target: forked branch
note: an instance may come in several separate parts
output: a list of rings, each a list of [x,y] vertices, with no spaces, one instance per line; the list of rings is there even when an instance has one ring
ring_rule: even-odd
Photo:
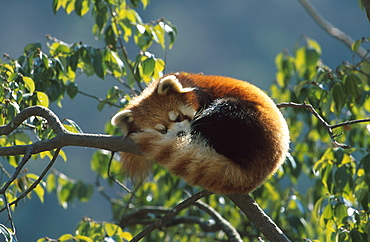
[[[305,109],[312,113],[320,122],[326,129],[331,139],[333,145],[337,147],[346,148],[347,148],[351,147],[345,144],[341,144],[334,139],[338,136],[333,133],[333,129],[343,126],[351,125],[352,124],[366,122],[370,122],[370,119],[363,119],[347,121],[339,124],[331,125],[324,120],[310,104],[305,103],[299,104],[291,102],[287,102],[289,103],[283,103],[277,104],[278,109],[279,108],[286,107],[292,107],[296,108]]]

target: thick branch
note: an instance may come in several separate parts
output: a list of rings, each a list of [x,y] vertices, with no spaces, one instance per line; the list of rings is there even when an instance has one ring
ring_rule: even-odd
[[[134,141],[128,138],[124,138],[121,136],[113,136],[100,134],[74,133],[68,131],[64,127],[57,116],[50,110],[44,107],[38,106],[34,106],[23,110],[10,122],[6,125],[0,127],[0,135],[8,135],[18,127],[23,121],[32,116],[40,116],[46,119],[54,131],[57,135],[53,138],[49,140],[39,141],[29,145],[22,145],[7,147],[0,147],[0,156],[9,155],[16,155],[25,154],[26,150],[31,150],[31,153],[34,154],[67,146],[75,146],[88,147],[108,150],[113,151],[120,151],[141,154],[137,146]]]
[[[266,215],[256,202],[247,194],[232,194],[228,196],[242,211],[255,225],[264,235],[268,240],[276,242],[286,242],[290,241],[284,234],[276,224],[272,221],[270,217]]]
[[[339,29],[325,19],[317,10],[311,3],[309,0],[299,0],[302,5],[306,10],[312,17],[316,22],[318,24],[328,33],[332,36],[338,39],[344,43],[350,48],[351,48],[353,43],[355,42],[351,37],[344,32]],[[359,47],[356,53],[363,58],[367,57],[367,52],[364,48],[360,47]]]

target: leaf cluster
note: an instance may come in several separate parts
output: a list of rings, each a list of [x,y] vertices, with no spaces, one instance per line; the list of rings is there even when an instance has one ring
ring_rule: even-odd
[[[81,17],[90,12],[95,22],[92,28],[93,34],[104,43],[102,47],[95,47],[78,42],[74,43],[68,43],[47,34],[46,51],[41,42],[31,43],[25,46],[22,55],[15,59],[5,54],[0,63],[0,126],[8,123],[25,108],[36,105],[47,107],[53,102],[62,108],[62,102],[65,96],[74,99],[78,94],[90,97],[97,101],[97,109],[102,110],[106,105],[119,107],[123,107],[130,98],[127,93],[137,93],[141,91],[146,83],[163,75],[165,62],[148,51],[153,43],[159,44],[162,48],[172,48],[176,37],[176,27],[163,18],[147,23],[143,22],[136,9],[141,4],[145,9],[150,1],[146,0],[136,1],[66,0],[53,0],[53,13],[63,10],[68,14],[74,13]],[[81,202],[88,202],[98,185],[90,184],[69,177],[55,170],[44,178],[31,172],[26,168],[17,172],[17,176],[3,191],[6,198],[0,201],[4,211],[9,204],[15,205],[21,197],[31,198],[31,194],[35,194],[43,203],[45,192],[55,193],[61,206],[67,208],[68,204],[76,199]],[[52,128],[44,118],[38,117],[33,117],[24,121],[23,125],[7,136],[0,136],[0,147],[28,145],[36,140],[45,141],[53,139],[56,135]],[[80,90],[78,83],[78,76],[82,75],[98,77],[102,82],[109,79],[117,82],[117,86],[113,86],[107,90],[105,97],[98,97]],[[97,175],[113,184],[112,180],[108,178],[107,172],[109,159],[106,153],[98,151],[93,155],[91,162],[92,169]],[[7,184],[5,181],[13,175],[9,170],[22,166],[27,162],[23,157],[17,156],[2,157],[10,166],[1,166],[2,171],[8,176],[2,178],[1,183]],[[81,129],[73,120],[65,119],[62,124],[69,132],[82,133]],[[118,174],[117,179],[123,180],[122,172],[118,161],[114,160],[110,163],[110,173]],[[125,45],[130,40],[134,42],[137,47],[137,53],[133,59],[129,58]],[[35,159],[54,159],[54,151],[46,151],[36,155],[31,156]],[[72,236],[67,235],[59,240],[66,241],[75,239],[85,241],[80,235]],[[118,130],[107,123],[107,134],[117,134]],[[63,151],[59,151],[58,155],[67,161],[67,156]],[[25,192],[35,185],[31,192]],[[118,239],[113,241],[122,241]]]
[[[310,103],[326,123],[331,124],[329,131],[334,133],[335,140],[348,145],[352,148],[345,149],[330,145],[330,138],[327,127],[314,115],[306,110],[299,110],[286,108],[282,111],[288,120],[292,139],[290,156],[287,161],[272,182],[276,187],[266,183],[262,190],[255,191],[256,199],[260,205],[268,209],[269,213],[274,221],[279,221],[282,229],[286,228],[288,238],[295,239],[309,238],[319,241],[368,241],[370,224],[368,220],[370,212],[368,204],[369,188],[366,174],[369,144],[368,132],[366,123],[351,125],[335,125],[335,123],[366,118],[369,114],[369,79],[370,67],[367,57],[363,58],[356,63],[344,62],[338,66],[334,70],[325,65],[321,57],[322,51],[320,45],[316,41],[305,36],[303,45],[298,46],[293,56],[286,50],[276,56],[275,62],[277,67],[276,82],[271,88],[271,94],[273,98],[279,101],[289,100],[296,103]],[[307,181],[307,185],[296,187],[302,181]],[[355,42],[354,48],[359,44]],[[293,233],[288,232],[289,227]]]

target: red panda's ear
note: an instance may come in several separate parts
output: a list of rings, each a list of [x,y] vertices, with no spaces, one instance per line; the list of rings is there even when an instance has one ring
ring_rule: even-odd
[[[111,124],[119,127],[125,132],[127,133],[128,129],[128,123],[131,123],[133,120],[132,111],[130,110],[122,110],[113,116],[111,120]]]
[[[195,89],[193,88],[184,88],[175,75],[169,75],[160,80],[160,81],[158,85],[157,92],[160,95],[164,95],[170,92],[180,93],[184,93],[193,91]]]

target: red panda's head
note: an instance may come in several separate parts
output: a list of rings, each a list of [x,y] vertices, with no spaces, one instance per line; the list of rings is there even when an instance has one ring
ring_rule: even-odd
[[[190,100],[194,89],[189,87],[183,87],[175,75],[169,75],[153,82],[143,91],[141,95],[133,98],[125,109],[117,113],[111,120],[112,124],[120,127],[124,131],[125,135],[135,132],[139,132],[149,128],[155,128],[158,132],[165,133],[174,123],[181,122],[185,120],[191,120],[194,116],[196,111],[191,105]]]

